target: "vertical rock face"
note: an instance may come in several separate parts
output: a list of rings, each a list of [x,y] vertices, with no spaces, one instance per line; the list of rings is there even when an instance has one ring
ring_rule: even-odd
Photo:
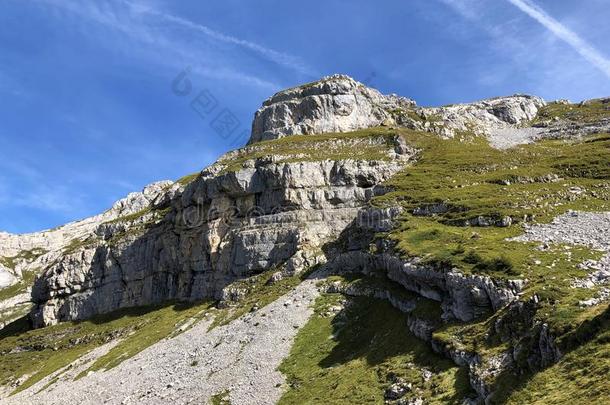
[[[97,238],[64,255],[37,280],[32,295],[37,306],[33,313],[35,326],[46,326],[60,321],[82,319],[121,308],[157,303],[169,300],[226,299],[230,293],[224,289],[230,282],[282,265],[286,271],[297,271],[324,259],[321,249],[326,242],[332,240],[356,218],[359,208],[381,191],[379,185],[399,170],[413,154],[413,150],[386,145],[393,160],[330,160],[291,162],[279,162],[263,157],[246,162],[240,170],[226,171],[223,165],[215,165],[203,172],[201,177],[176,193],[173,197],[162,198],[145,219],[129,217],[100,225],[95,231]],[[401,150],[403,155],[396,155],[395,149]]]
[[[400,108],[408,108],[414,106],[415,102],[409,99],[393,95],[385,96],[375,89],[369,88],[349,77],[344,75],[333,75],[313,83],[279,92],[264,102],[262,108],[256,112],[252,128],[250,143],[280,138],[290,135],[330,133],[335,132],[346,132],[364,128],[379,126],[391,117],[389,110]]]

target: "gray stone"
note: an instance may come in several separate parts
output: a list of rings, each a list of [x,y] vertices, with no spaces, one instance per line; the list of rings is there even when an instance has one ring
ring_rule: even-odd
[[[345,132],[392,123],[391,115],[388,110],[401,107],[411,107],[416,104],[411,100],[394,95],[384,96],[376,90],[369,88],[345,75],[334,75],[323,78],[319,81],[279,92],[264,102],[262,107],[256,113],[253,124],[250,143],[279,138],[291,135]]]
[[[279,162],[265,158],[256,159],[251,166],[232,172],[221,172],[227,157],[203,172],[201,177],[182,190],[167,189],[168,196],[156,195],[155,201],[167,201],[170,213],[155,221],[116,223],[99,225],[95,232],[98,238],[68,254],[59,257],[36,282],[32,294],[36,307],[32,314],[35,326],[47,326],[61,321],[87,319],[92,316],[122,308],[154,304],[170,300],[197,300],[208,298],[229,301],[238,300],[246,292],[226,287],[234,281],[279,266],[288,274],[296,274],[306,268],[326,261],[320,247],[333,240],[356,219],[360,210],[378,192],[377,187],[407,163],[409,155],[402,158],[386,161],[366,161],[344,160],[339,161]],[[130,196],[128,201],[141,201],[138,196]],[[126,205],[114,204],[121,209]]]

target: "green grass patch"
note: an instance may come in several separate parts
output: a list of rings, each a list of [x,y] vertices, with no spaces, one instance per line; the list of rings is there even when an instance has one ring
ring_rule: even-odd
[[[90,236],[84,239],[80,239],[76,238],[71,240],[63,249],[63,255],[69,255],[75,253],[87,247],[92,246],[96,243],[97,239],[95,236]]]
[[[178,183],[183,186],[186,186],[194,181],[200,177],[201,173],[202,172],[196,172],[198,173],[193,173],[185,176],[177,180],[177,184]]]
[[[584,123],[594,122],[606,118],[610,118],[610,103],[604,103],[600,100],[592,100],[585,104],[573,104],[551,103],[540,109],[537,116],[534,121],[534,124],[537,123],[555,119],[556,118],[573,122]]]
[[[306,162],[326,160],[343,160],[347,159],[360,160],[390,160],[391,158],[388,152],[393,150],[397,131],[386,128],[372,128],[346,133],[334,133],[315,135],[295,135],[273,140],[258,142],[233,152],[218,162],[226,165],[222,172],[230,172],[240,170],[246,161],[268,157],[279,163],[294,162]]]
[[[470,394],[466,370],[457,367],[450,361],[432,352],[428,345],[409,333],[406,323],[406,316],[385,301],[364,297],[350,298],[344,310],[334,317],[325,316],[329,309],[345,299],[339,294],[324,294],[316,302],[314,315],[297,336],[290,354],[280,366],[280,371],[286,375],[289,387],[278,404],[348,404],[361,403],[384,404],[384,390],[398,378],[412,384],[412,389],[404,398],[422,398],[428,403],[459,403]],[[424,370],[432,371],[432,377],[427,380],[423,377]]]
[[[229,391],[223,391],[223,392],[213,395],[210,400],[210,405],[230,405],[231,403],[229,399]]]

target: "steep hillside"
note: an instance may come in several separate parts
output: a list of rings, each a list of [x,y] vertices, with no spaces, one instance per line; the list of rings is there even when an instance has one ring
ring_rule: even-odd
[[[411,99],[379,93],[346,76],[336,75],[273,95],[256,113],[249,145],[221,157],[213,166],[175,182],[159,183],[127,198],[100,216],[34,235],[0,235],[1,312],[8,325],[0,331],[0,380],[7,403],[124,403],[144,401],[155,403],[399,403],[603,403],[610,400],[608,326],[610,286],[610,98],[574,104],[563,101],[548,103],[535,96],[517,95],[437,108],[418,107]]]

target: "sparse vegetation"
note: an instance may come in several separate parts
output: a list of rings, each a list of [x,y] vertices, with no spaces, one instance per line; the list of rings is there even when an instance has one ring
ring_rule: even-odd
[[[30,250],[24,250],[20,252],[15,256],[9,257],[0,257],[0,262],[3,266],[14,270],[18,263],[23,262],[30,263],[34,261],[41,256],[47,253],[46,249],[39,248],[35,248]]]
[[[6,288],[0,289],[0,301],[6,300],[21,294],[25,293],[33,284],[36,276],[39,272],[39,269],[33,269],[35,270],[26,271],[22,272],[22,278],[16,283]]]
[[[22,270],[21,279],[16,283],[0,290],[0,301],[12,298],[16,296],[24,293],[33,285],[35,278],[40,272],[40,268],[33,268],[35,269]],[[46,249],[36,248],[31,250],[25,250],[20,252],[16,256],[10,257],[0,257],[0,264],[12,270],[14,270],[19,263],[32,263],[41,256],[47,253]],[[0,317],[4,318],[4,316],[0,313]]]
[[[63,253],[66,255],[72,254],[88,246],[93,246],[96,241],[96,237],[89,237],[84,239],[80,239],[76,238],[71,240],[70,243],[63,248]]]
[[[190,174],[183,177],[177,180],[177,184],[178,183],[183,186],[186,186],[194,181],[198,178],[200,177],[201,173],[199,172],[191,174]]]
[[[216,394],[212,396],[210,401],[210,405],[230,405],[231,403],[229,399],[229,391],[223,391],[223,392]]]
[[[106,224],[123,223],[133,223],[145,217],[149,217],[144,224],[146,225],[154,222],[161,219],[168,213],[171,211],[171,207],[154,207],[150,206],[132,214],[121,216],[110,221],[107,221]]]

